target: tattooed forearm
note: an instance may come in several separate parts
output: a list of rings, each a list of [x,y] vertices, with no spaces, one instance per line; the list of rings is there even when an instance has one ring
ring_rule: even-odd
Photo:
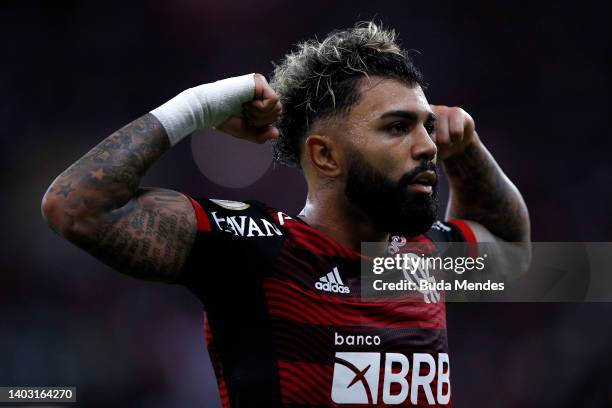
[[[527,208],[519,191],[507,177],[484,146],[477,141],[464,149],[462,153],[449,158],[444,161],[445,170],[448,176],[451,188],[450,200],[446,217],[461,218],[475,221],[481,224],[498,237],[509,242],[528,242],[530,238],[530,226]]]
[[[190,204],[184,196],[172,191],[157,189],[139,189],[141,178],[153,163],[160,158],[169,147],[169,142],[162,125],[149,113],[112,134],[66,170],[52,184],[43,200],[43,214],[52,228],[61,235],[119,271],[141,278],[155,280],[172,280],[184,263],[195,234],[195,217]]]
[[[147,114],[114,133],[104,140],[60,175],[54,184],[60,186],[59,194],[63,194],[65,198],[69,198],[70,193],[77,189],[81,192],[91,190],[104,190],[102,195],[109,207],[119,207],[123,205],[131,198],[139,184],[141,178],[148,169],[169,147],[169,141],[161,124],[152,115]],[[71,200],[77,200],[85,198],[80,196]]]

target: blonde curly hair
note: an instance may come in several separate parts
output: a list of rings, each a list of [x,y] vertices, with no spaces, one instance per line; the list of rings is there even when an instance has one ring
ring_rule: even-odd
[[[412,87],[417,85],[424,88],[425,84],[421,73],[414,65],[407,52],[398,45],[395,31],[385,29],[379,24],[370,21],[356,24],[353,28],[331,32],[321,41],[314,39],[298,44],[297,49],[287,54],[281,62],[275,66],[270,83],[281,99],[283,106],[283,113],[277,124],[281,136],[273,142],[274,157],[278,161],[291,166],[300,166],[301,147],[310,127],[316,120],[336,115],[346,115],[359,99],[358,85],[361,80],[371,75],[376,75],[396,79]]]

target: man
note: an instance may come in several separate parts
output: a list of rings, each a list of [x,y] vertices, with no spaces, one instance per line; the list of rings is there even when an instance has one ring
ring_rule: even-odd
[[[138,278],[184,284],[202,300],[206,311],[207,341],[224,406],[333,406],[344,404],[450,405],[450,379],[444,303],[378,302],[360,299],[360,243],[375,242],[399,251],[408,242],[457,241],[502,241],[518,243],[528,260],[529,218],[521,195],[503,173],[477,136],[473,119],[463,109],[429,105],[423,92],[423,77],[396,43],[394,33],[370,23],[330,34],[325,40],[304,42],[276,67],[270,86],[260,74],[247,75],[189,89],[163,105],[115,132],[66,170],[51,185],[42,203],[44,217],[56,232],[122,273]],[[139,187],[141,177],[163,153],[197,128],[214,127],[230,135],[260,144],[273,138],[275,158],[301,168],[308,184],[308,195],[302,212],[294,217],[255,201],[239,202],[194,198],[165,189]],[[451,195],[446,222],[436,221],[436,161],[441,161],[450,181]]]

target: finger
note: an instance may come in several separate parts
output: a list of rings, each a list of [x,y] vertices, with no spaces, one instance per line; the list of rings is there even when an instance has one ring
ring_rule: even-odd
[[[267,117],[280,116],[283,110],[283,107],[280,102],[277,102],[270,110],[263,111],[253,106],[248,104],[243,107],[243,112],[253,118],[258,118],[258,119]]]
[[[464,126],[465,118],[461,109],[457,108],[453,108],[449,117],[449,135],[451,143],[458,143],[463,140],[464,132]]]
[[[245,108],[244,115],[245,117],[250,124],[256,127],[266,126],[274,123],[279,118],[279,114],[275,111],[269,113],[263,114],[257,111],[250,110]]]
[[[254,142],[261,144],[265,143],[266,141],[278,138],[280,133],[276,127],[272,126],[268,126],[261,128],[257,129],[257,133]]]
[[[438,111],[438,119],[436,122],[436,144],[443,145],[450,144],[449,130],[448,115]]]
[[[242,138],[251,142],[259,144],[262,144],[269,140],[277,138],[279,136],[279,132],[277,128],[272,126],[265,126],[257,128],[252,127],[246,132]]]
[[[235,116],[230,116],[227,120],[217,127],[217,129],[223,132],[236,136],[241,132],[248,127],[244,118]]]
[[[443,116],[444,112],[444,110],[446,107],[442,105],[436,105],[430,104],[430,106],[435,115],[439,117]]]
[[[256,107],[248,104],[243,107],[244,112],[248,114],[250,117],[257,118],[271,117],[279,114],[280,113],[277,105],[272,106],[272,108],[265,111],[263,111]]]
[[[254,120],[269,120],[271,124],[274,121],[279,117],[282,112],[282,105],[279,100],[271,109],[267,111],[263,111],[247,103],[244,107],[244,113],[249,119]]]
[[[240,117],[232,116],[225,121],[224,123],[217,127],[217,129],[225,133],[227,133],[235,137],[256,143],[262,144],[268,140],[277,138],[281,132],[275,127],[270,125],[259,127],[251,126],[244,118]]]
[[[274,90],[264,78],[264,85],[261,99],[278,99],[278,96]]]
[[[255,73],[254,76],[255,84],[255,88],[254,99],[258,100],[259,99],[264,99],[265,91],[266,88],[269,87],[267,81],[264,76],[258,73]]]
[[[273,118],[262,118],[258,119],[254,118],[247,118],[247,121],[249,125],[257,128],[268,126],[268,125],[272,125],[276,120]]]
[[[262,112],[269,112],[273,110],[279,101],[279,97],[270,97],[272,98],[260,99],[254,100],[246,104],[246,105],[251,107]]]
[[[250,140],[256,138],[259,132],[258,128],[249,123],[245,118],[241,117],[232,116],[226,120],[223,124],[216,128],[221,131],[229,134],[238,138]]]

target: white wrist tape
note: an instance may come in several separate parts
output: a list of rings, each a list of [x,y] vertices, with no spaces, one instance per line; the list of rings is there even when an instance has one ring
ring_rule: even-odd
[[[232,115],[240,115],[242,111],[242,105],[252,100],[255,92],[255,84],[254,73],[230,78],[199,86],[185,90],[169,101],[150,112],[160,121],[166,131],[172,146],[197,129],[217,126],[221,124]]]

